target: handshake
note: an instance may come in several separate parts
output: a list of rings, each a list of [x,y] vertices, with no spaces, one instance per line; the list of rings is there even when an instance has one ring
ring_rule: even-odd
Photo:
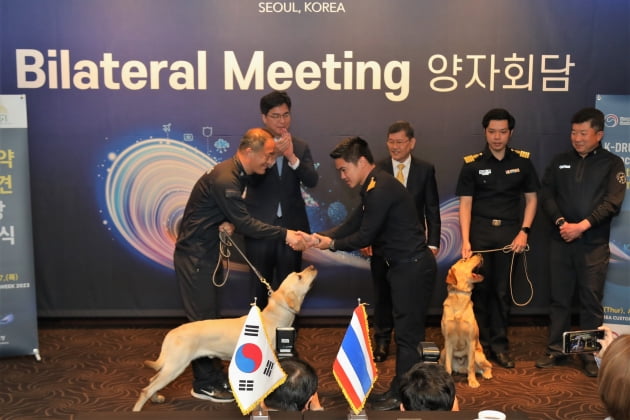
[[[328,249],[333,240],[329,237],[316,234],[309,234],[301,231],[287,230],[285,241],[294,251],[302,251],[308,248]]]

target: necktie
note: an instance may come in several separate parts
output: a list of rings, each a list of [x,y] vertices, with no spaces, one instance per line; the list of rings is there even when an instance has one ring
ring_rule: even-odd
[[[278,175],[281,176],[282,174],[282,170],[283,160],[284,156],[279,156],[276,160],[276,164],[278,172]],[[277,213],[277,217],[280,218],[282,217],[282,210],[280,202],[278,204]]]
[[[402,183],[404,185],[405,180],[404,179],[403,169],[405,166],[404,164],[400,163],[397,166],[398,170],[396,174],[396,179]]]

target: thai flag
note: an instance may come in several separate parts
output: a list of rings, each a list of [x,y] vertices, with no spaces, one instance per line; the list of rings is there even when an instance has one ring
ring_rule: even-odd
[[[253,304],[244,325],[229,366],[229,380],[234,396],[243,415],[250,413],[270,393],[284,382],[286,378],[286,374],[282,369],[276,357],[274,349],[270,344],[262,321],[260,309]]]
[[[357,414],[362,410],[369,394],[377,378],[377,369],[372,357],[372,350],[370,340],[367,316],[364,305],[359,304],[354,311],[350,324],[345,335],[333,366],[333,373],[353,412]]]

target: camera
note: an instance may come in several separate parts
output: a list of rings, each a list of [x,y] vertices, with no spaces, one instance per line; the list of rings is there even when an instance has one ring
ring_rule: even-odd
[[[580,331],[568,331],[563,333],[563,353],[590,353],[600,351],[601,346],[597,340],[604,338],[605,332],[602,330],[584,330]]]
[[[276,353],[279,358],[286,357],[291,357],[295,356],[294,348],[296,335],[295,328],[291,327],[277,327],[276,330]]]
[[[425,363],[438,363],[440,356],[440,351],[438,347],[435,342],[423,342],[418,343],[417,349],[420,356],[421,361]]]

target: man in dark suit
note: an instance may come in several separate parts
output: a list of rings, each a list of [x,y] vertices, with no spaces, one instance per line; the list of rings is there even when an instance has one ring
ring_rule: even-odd
[[[260,109],[264,126],[272,133],[276,142],[276,164],[262,175],[254,175],[246,191],[245,202],[251,216],[266,223],[294,230],[310,232],[309,224],[304,201],[302,197],[301,186],[312,188],[317,184],[318,178],[308,144],[304,141],[293,136],[289,133],[291,122],[291,98],[284,92],[273,91],[260,99]],[[302,260],[302,253],[285,246],[284,240],[268,239],[258,239],[246,237],[246,253],[248,258],[275,290],[289,273],[301,270]],[[252,294],[257,297],[258,306],[263,309],[266,305],[268,298],[267,290],[255,274],[251,272]]]
[[[413,127],[406,121],[397,121],[388,128],[387,146],[390,157],[377,163],[377,167],[395,176],[407,189],[413,197],[420,223],[426,225],[427,244],[435,257],[439,251],[441,223],[438,193],[434,165],[410,155],[416,144]],[[374,319],[375,335],[374,360],[381,363],[387,358],[393,325],[392,304],[390,286],[386,279],[387,266],[382,255],[371,253],[371,270],[373,278],[375,294]],[[419,279],[423,284],[423,308],[428,308],[432,296],[435,279]]]

